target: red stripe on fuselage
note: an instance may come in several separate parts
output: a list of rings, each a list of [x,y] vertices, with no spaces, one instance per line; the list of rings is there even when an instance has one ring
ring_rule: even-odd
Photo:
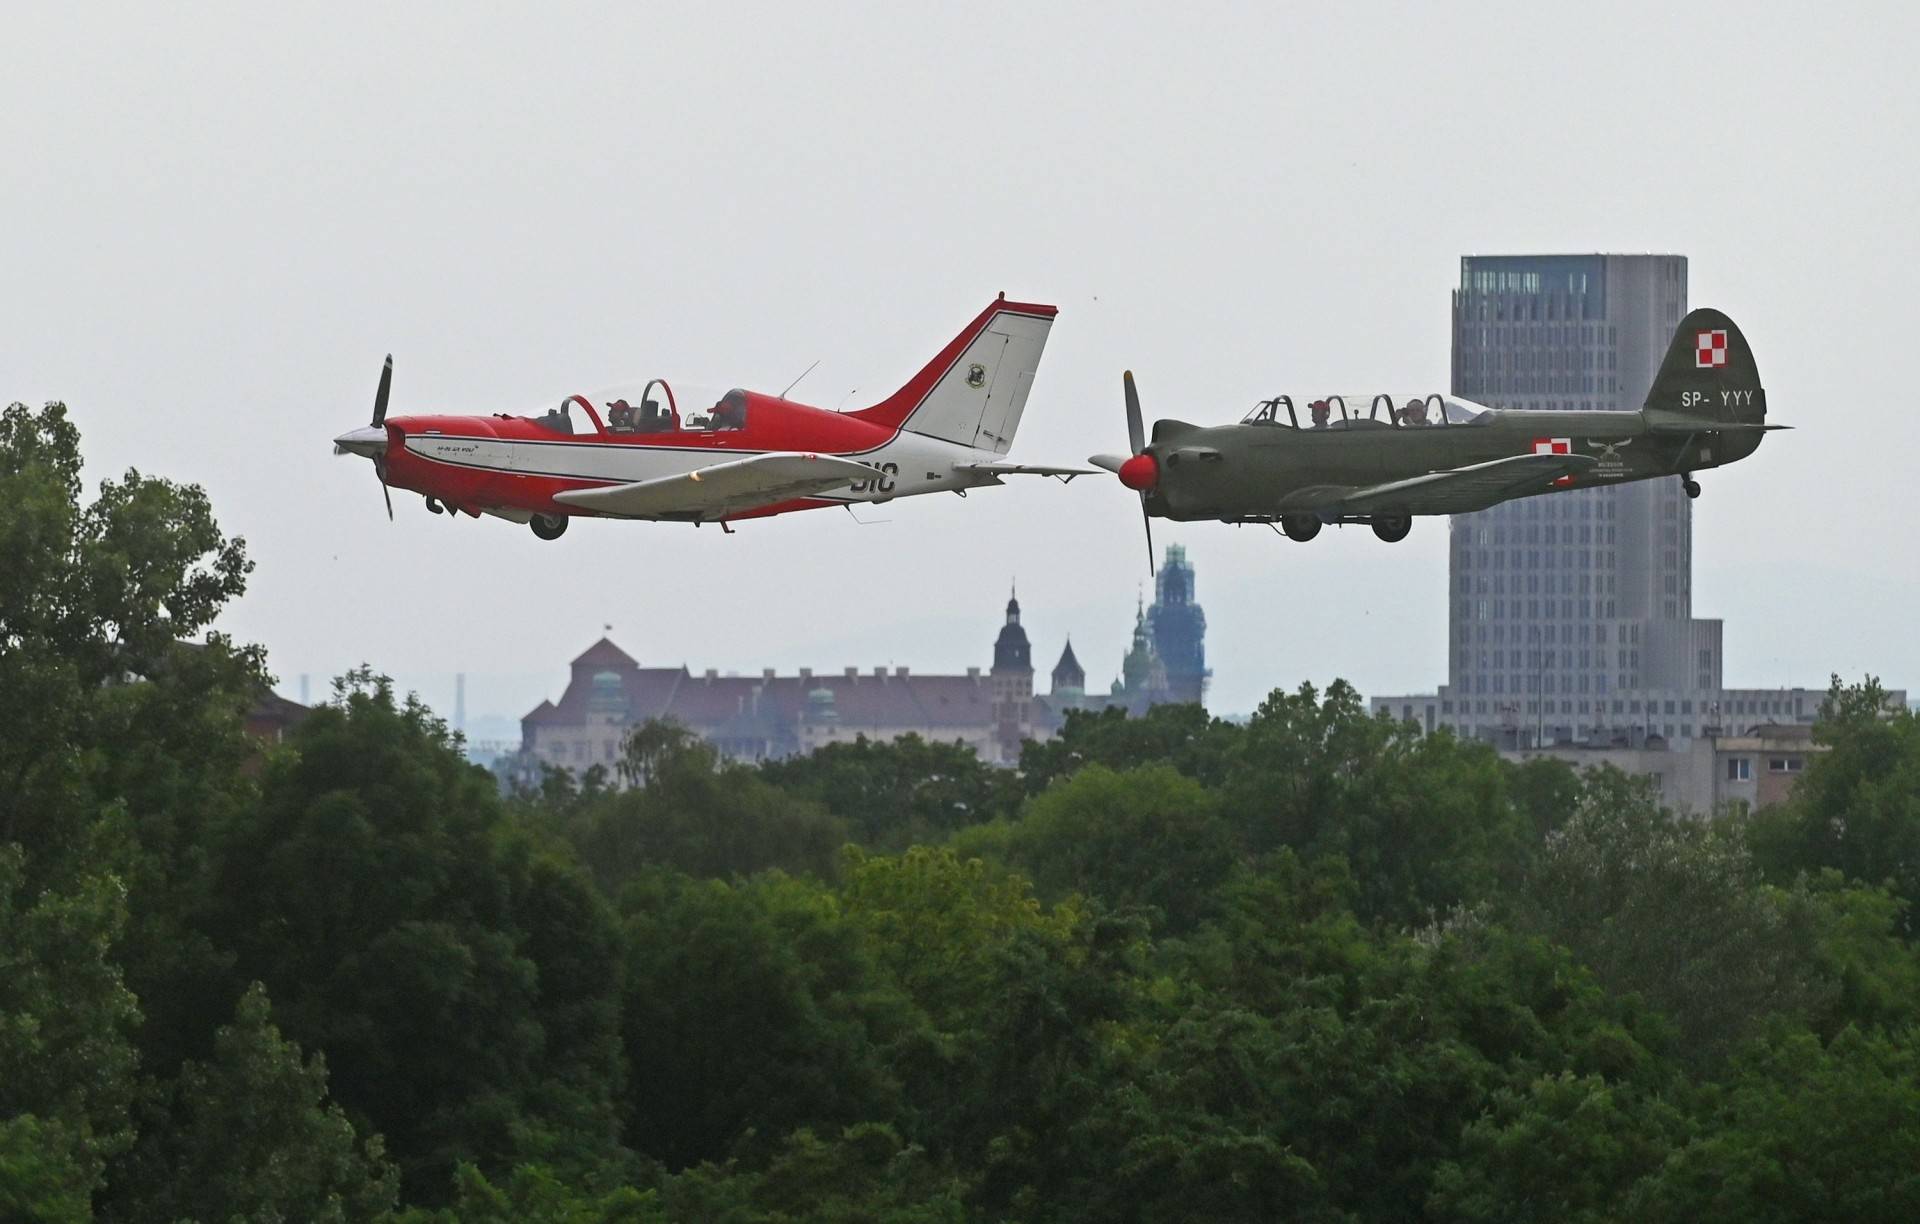
[[[565,452],[577,446],[639,453],[663,451],[697,455],[716,463],[771,450],[855,456],[881,448],[896,436],[898,431],[780,398],[748,392],[745,427],[729,430],[634,434],[593,431],[562,435],[524,417],[443,415],[390,418],[387,480],[393,486],[427,494],[467,511],[503,506],[549,514],[580,514],[580,509],[553,502],[556,493],[607,486],[661,474],[637,463],[626,479],[585,478],[538,471],[544,467],[565,468]],[[534,470],[504,470],[481,459],[472,464],[437,461],[406,450],[404,438],[410,435],[497,442],[517,446],[518,468]],[[758,516],[782,511],[763,508],[737,517]],[[786,509],[812,508],[812,503],[780,503]],[[552,461],[542,461],[541,452],[552,452]]]

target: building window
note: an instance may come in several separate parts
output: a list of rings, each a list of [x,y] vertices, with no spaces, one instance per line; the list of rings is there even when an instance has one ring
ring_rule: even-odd
[[[1736,757],[1727,759],[1727,781],[1742,782],[1751,781],[1751,760],[1743,757]]]
[[[1776,773],[1798,773],[1804,768],[1804,758],[1794,757],[1771,757],[1769,761],[1769,772]]]

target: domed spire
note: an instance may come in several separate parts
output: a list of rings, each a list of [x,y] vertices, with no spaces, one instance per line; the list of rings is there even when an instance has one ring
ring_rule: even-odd
[[[1032,672],[1030,644],[1020,622],[1020,615],[1017,594],[1010,594],[1005,625],[1000,632],[995,644],[993,672],[1015,671]]]

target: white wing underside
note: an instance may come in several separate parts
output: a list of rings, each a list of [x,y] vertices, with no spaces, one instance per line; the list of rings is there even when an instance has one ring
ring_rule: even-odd
[[[1070,481],[1074,476],[1092,474],[1093,469],[1083,468],[1001,462],[975,462],[956,464],[956,470],[994,477],[1013,475],[1033,475],[1059,477]]]
[[[848,459],[796,452],[772,452],[710,465],[691,472],[630,483],[556,494],[553,500],[600,514],[633,518],[696,517],[710,519],[790,499],[817,495],[873,479],[875,470]]]
[[[1432,515],[1464,513],[1484,509],[1516,495],[1545,490],[1553,481],[1590,470],[1599,462],[1592,456],[1565,454],[1530,454],[1510,457],[1369,486],[1317,486],[1298,490],[1286,500],[1295,508],[1325,514],[1387,512]]]

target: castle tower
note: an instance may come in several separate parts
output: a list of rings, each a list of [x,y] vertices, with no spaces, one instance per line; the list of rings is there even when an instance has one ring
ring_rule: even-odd
[[[990,680],[997,743],[1001,762],[1010,764],[1018,761],[1022,743],[1032,732],[1033,673],[1029,641],[1020,622],[1020,610],[1016,595],[1011,595],[1006,609],[1006,620],[996,640]]]
[[[1051,694],[1059,705],[1077,705],[1085,699],[1085,671],[1076,658],[1069,638],[1051,676]]]
[[[1145,605],[1143,599],[1137,605],[1135,626],[1130,647],[1123,661],[1121,678],[1113,685],[1113,694],[1123,699],[1123,704],[1134,715],[1142,714],[1151,705],[1164,701],[1167,684],[1166,669],[1154,646]]]

